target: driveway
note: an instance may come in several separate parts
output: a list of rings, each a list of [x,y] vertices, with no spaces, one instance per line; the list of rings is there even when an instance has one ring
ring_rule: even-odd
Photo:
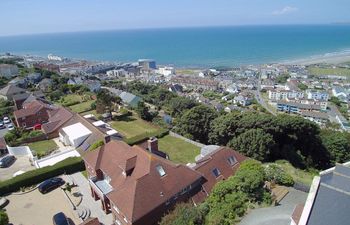
[[[44,195],[40,193],[37,189],[31,192],[24,194],[12,194],[6,197],[9,201],[9,204],[5,208],[9,217],[10,223],[17,225],[47,225],[52,224],[52,216],[59,212],[62,212],[77,225],[81,223],[81,220],[77,216],[75,212],[70,205],[63,191],[59,188],[53,191],[48,193]]]
[[[6,128],[2,129],[0,129],[0,137],[4,137],[5,135],[8,131],[7,125]]]
[[[0,180],[4,180],[12,178],[14,173],[15,173],[21,170],[23,171],[27,171],[35,169],[35,166],[31,165],[31,162],[29,161],[30,157],[28,156],[16,156],[16,160],[10,167],[4,168],[0,168]]]
[[[297,204],[305,203],[308,194],[304,192],[299,191],[292,188],[289,189],[289,194],[281,201],[279,206],[273,207],[254,209],[243,218],[239,225],[290,225],[291,220],[290,219],[294,209]]]

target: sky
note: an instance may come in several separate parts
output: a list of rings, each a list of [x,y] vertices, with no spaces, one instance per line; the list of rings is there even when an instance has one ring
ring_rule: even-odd
[[[218,26],[245,25],[299,24],[327,24],[337,22],[350,22],[350,0],[345,0],[0,0],[1,11],[0,16],[0,36],[43,33],[69,32],[103,30],[126,29],[175,27]]]

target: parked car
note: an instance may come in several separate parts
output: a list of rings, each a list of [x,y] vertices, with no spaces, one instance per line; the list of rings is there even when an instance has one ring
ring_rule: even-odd
[[[4,129],[6,127],[3,122],[4,121],[0,121],[0,129]]]
[[[65,182],[62,178],[54,177],[56,178],[51,178],[47,180],[46,180],[40,184],[38,188],[40,192],[44,194],[57,188],[64,184]]]
[[[9,202],[9,200],[4,197],[1,197],[0,200],[0,209],[5,207]]]
[[[69,223],[68,219],[64,213],[62,212],[60,212],[56,214],[53,217],[53,224],[56,225],[69,225]]]
[[[11,155],[7,155],[3,157],[0,160],[0,167],[3,168],[8,167],[16,160],[15,156]]]
[[[4,121],[5,124],[7,124],[11,122],[9,118],[8,117],[4,117],[3,121]]]
[[[11,130],[9,131],[14,130],[14,127],[12,123],[10,123],[11,124],[8,124],[7,128],[9,129],[7,130]]]

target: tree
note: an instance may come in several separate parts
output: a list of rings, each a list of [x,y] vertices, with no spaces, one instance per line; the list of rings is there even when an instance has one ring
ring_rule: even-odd
[[[327,151],[330,153],[331,161],[332,164],[335,165],[335,163],[342,163],[350,160],[350,136],[348,133],[338,132],[329,130],[326,130],[322,131],[321,136],[322,142]]]
[[[176,123],[176,131],[183,135],[202,143],[208,143],[208,135],[210,131],[210,122],[216,118],[218,114],[215,110],[209,107],[202,105],[193,108],[185,112]]]
[[[294,182],[293,177],[289,174],[280,166],[276,164],[269,164],[264,168],[265,170],[265,175],[267,180],[270,181],[274,182],[277,184],[288,186],[293,186]]]
[[[196,102],[190,99],[182,97],[175,97],[177,98],[172,98],[168,103],[167,105],[170,111],[170,114],[175,117],[182,115],[183,112],[196,106],[197,104]]]
[[[238,130],[240,127],[240,122],[242,118],[242,113],[241,115],[238,111],[237,113],[232,113],[221,116],[212,121],[211,125],[211,129],[209,135],[209,142],[213,144],[221,145],[225,145],[235,136],[236,136],[239,131]]]
[[[8,215],[7,215],[5,211],[1,210],[0,211],[0,225],[8,225],[9,221]]]
[[[141,119],[148,121],[152,121],[155,116],[156,118],[157,114],[158,113],[153,113],[149,111],[149,107],[147,107],[143,101],[139,101],[137,106],[135,110]]]
[[[105,113],[105,111],[109,111],[107,112],[111,113],[113,104],[114,104],[115,98],[111,95],[109,91],[105,89],[101,89],[97,94],[96,109],[98,112],[99,113]]]
[[[200,225],[204,224],[204,215],[202,215],[199,209],[191,204],[187,203],[181,203],[177,205],[176,205],[175,209],[161,219],[160,225]]]
[[[275,142],[272,135],[264,132],[262,129],[251,129],[242,134],[235,138],[234,138],[229,142],[229,146],[241,153],[247,156],[260,161],[265,161],[269,159],[270,153],[273,148],[275,148]]]
[[[340,98],[338,98],[334,96],[332,96],[329,101],[335,104],[336,106],[340,107],[342,103],[339,99]]]

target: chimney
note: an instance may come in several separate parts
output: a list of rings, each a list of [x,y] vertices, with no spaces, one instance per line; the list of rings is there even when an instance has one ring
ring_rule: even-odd
[[[158,139],[156,137],[152,137],[147,141],[148,143],[148,149],[150,152],[159,151],[158,148]]]
[[[107,135],[109,136],[105,136],[104,141],[105,145],[106,144],[111,141],[111,136]]]

